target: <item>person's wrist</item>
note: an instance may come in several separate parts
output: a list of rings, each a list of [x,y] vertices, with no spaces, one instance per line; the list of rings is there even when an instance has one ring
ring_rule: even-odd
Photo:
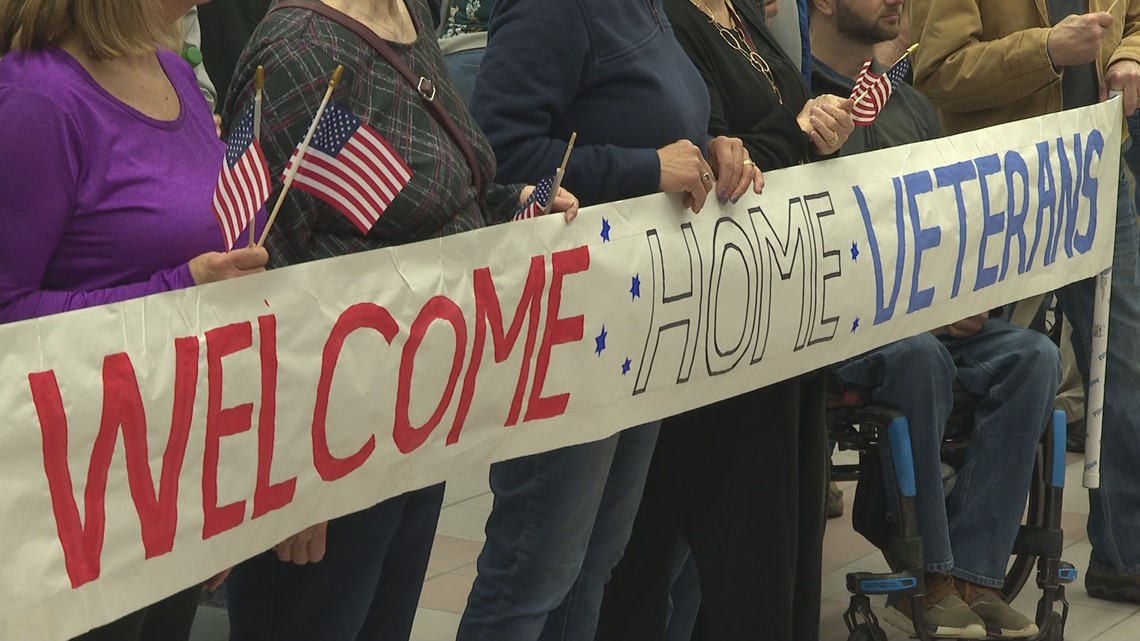
[[[1047,29],[1046,34],[1045,50],[1046,58],[1055,74],[1056,74],[1059,78],[1062,72],[1062,68],[1056,64],[1054,60],[1055,56],[1052,44],[1052,38],[1055,28],[1051,27]]]

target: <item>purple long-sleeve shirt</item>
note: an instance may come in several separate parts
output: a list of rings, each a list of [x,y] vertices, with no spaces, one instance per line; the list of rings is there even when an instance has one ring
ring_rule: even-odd
[[[0,324],[192,286],[188,261],[201,253],[225,249],[221,232],[210,205],[226,148],[216,135],[209,109],[188,66],[173,53],[161,52],[158,57],[181,102],[180,116],[174,121],[157,121],[122,103],[99,85],[75,59],[60,49],[8,53],[0,63]]]

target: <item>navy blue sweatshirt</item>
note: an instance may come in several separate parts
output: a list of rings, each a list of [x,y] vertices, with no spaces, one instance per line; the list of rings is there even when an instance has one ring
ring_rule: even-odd
[[[660,167],[656,149],[684,138],[706,148],[710,103],[705,82],[675,39],[659,0],[497,0],[489,27],[489,41],[471,100],[471,111],[493,146],[498,162],[496,181],[534,183],[554,172],[561,161],[572,131],[579,134],[563,183],[585,205],[629,198],[659,191]]]

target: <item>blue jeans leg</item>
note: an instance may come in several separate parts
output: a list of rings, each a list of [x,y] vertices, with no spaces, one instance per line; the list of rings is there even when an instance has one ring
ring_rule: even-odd
[[[1140,574],[1140,464],[1140,379],[1140,239],[1137,232],[1136,212],[1128,193],[1127,182],[1122,173],[1120,181],[1113,261],[1113,274],[1102,432],[1100,489],[1090,491],[1089,537],[1093,547],[1090,564],[1106,571],[1121,574]],[[1058,292],[1058,300],[1073,329],[1073,344],[1078,366],[1087,389],[1095,279],[1088,279],[1067,286]]]
[[[1140,179],[1140,113],[1135,113],[1126,118],[1126,123],[1130,136],[1130,147],[1122,153],[1122,158],[1134,178]],[[1134,191],[1134,207],[1140,212],[1140,188]]]
[[[902,411],[908,417],[916,474],[916,515],[923,543],[924,568],[930,572],[949,572],[954,566],[941,476],[940,449],[945,425],[953,406],[952,385],[956,371],[951,356],[939,340],[930,333],[924,333],[888,345],[851,360],[838,369],[839,376],[848,383],[872,387],[877,400]],[[895,482],[892,462],[884,440],[883,464],[885,475],[892,487]],[[897,502],[894,492],[888,492],[888,501],[897,515]]]
[[[469,105],[480,65],[485,52],[485,48],[478,48],[449,54],[445,56],[445,62],[448,72],[465,105]]]
[[[975,425],[970,437],[965,460],[947,504],[950,538],[955,564],[952,574],[973,583],[998,588],[1003,585],[1006,567],[1020,524],[1031,481],[1036,451],[1051,411],[1061,374],[1058,349],[1045,335],[1009,325],[1003,321],[990,320],[978,334],[966,339],[947,339],[945,343],[957,364],[957,377],[963,388],[980,398],[975,407]]]
[[[301,566],[279,561],[272,550],[237,565],[227,582],[231,641],[405,641],[409,639],[443,498],[443,484],[414,491],[329,522],[325,558],[318,563]]]
[[[478,572],[458,632],[457,641],[533,641],[542,640],[589,641],[593,639],[604,585],[624,550],[640,500],[660,423],[654,423],[627,430],[608,439],[494,464],[489,477],[496,499],[486,527],[487,539],[478,561]]]

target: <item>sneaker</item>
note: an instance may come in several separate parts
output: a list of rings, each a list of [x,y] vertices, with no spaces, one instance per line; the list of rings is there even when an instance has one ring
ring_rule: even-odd
[[[986,637],[985,624],[960,597],[950,575],[943,573],[926,573],[925,578],[926,594],[921,598],[923,626],[930,637],[960,639],[981,639]],[[887,607],[882,616],[890,624],[907,633],[913,633],[915,629],[911,613],[911,599],[908,595],[888,598]]]
[[[828,519],[841,517],[844,513],[844,502],[843,504],[844,494],[838,487],[835,481],[830,481],[828,488],[826,510],[826,515]]]
[[[1008,605],[1004,600],[997,589],[983,586],[959,579],[955,579],[956,587],[963,600],[976,615],[984,622],[987,635],[994,638],[1026,638],[1036,636],[1039,631],[1038,626],[1031,620]]]
[[[1140,603],[1140,575],[1118,575],[1090,566],[1085,576],[1085,586],[1089,596],[1103,600]]]

